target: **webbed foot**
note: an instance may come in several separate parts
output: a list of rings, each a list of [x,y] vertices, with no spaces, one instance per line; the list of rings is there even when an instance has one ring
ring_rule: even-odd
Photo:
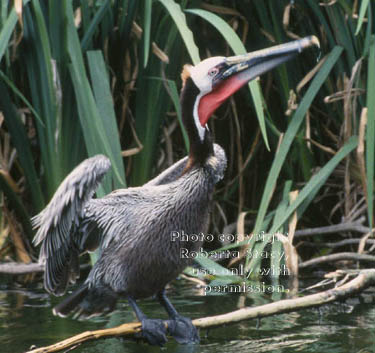
[[[166,327],[162,319],[146,319],[148,318],[141,320],[142,326],[142,332],[140,336],[146,340],[150,345],[154,345],[163,346],[167,341],[167,336],[166,338],[167,331]]]
[[[174,337],[177,342],[181,344],[197,344],[200,340],[197,328],[193,325],[191,319],[178,315],[173,319],[168,321],[168,331],[170,335]]]

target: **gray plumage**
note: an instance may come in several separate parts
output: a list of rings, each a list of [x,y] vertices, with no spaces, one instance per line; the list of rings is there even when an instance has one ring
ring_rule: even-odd
[[[74,283],[79,274],[79,268],[78,259],[79,253],[85,250],[84,242],[85,236],[81,239],[77,238],[76,234],[79,228],[80,221],[83,218],[84,206],[92,197],[107,171],[110,167],[110,162],[108,158],[102,155],[98,155],[84,161],[71,172],[64,180],[56,191],[53,197],[45,209],[40,213],[32,218],[32,224],[34,228],[39,228],[34,239],[35,246],[41,244],[39,260],[46,263],[44,282],[45,288],[50,292],[56,295],[61,295],[65,293],[66,287],[69,282]]]
[[[97,200],[91,197],[111,164],[105,156],[95,156],[84,161],[65,179],[46,208],[38,215],[33,218],[33,225],[39,228],[35,238],[37,244],[42,243],[40,259],[46,262],[45,286],[48,291],[57,295],[63,295],[68,284],[75,281],[79,274],[78,257],[80,253],[100,247],[100,257],[92,269],[84,285],[78,293],[75,300],[69,299],[68,309],[63,301],[54,313],[65,315],[72,311],[77,311],[84,316],[112,309],[118,296],[130,296],[135,299],[147,297],[162,291],[166,284],[175,278],[191,262],[180,257],[180,247],[196,250],[201,246],[201,242],[189,242],[171,241],[172,232],[184,232],[188,234],[198,234],[207,228],[211,201],[214,185],[222,178],[226,165],[225,153],[220,146],[214,144],[214,155],[208,158],[204,166],[195,166],[183,173],[188,161],[187,156],[143,186],[117,190]]]

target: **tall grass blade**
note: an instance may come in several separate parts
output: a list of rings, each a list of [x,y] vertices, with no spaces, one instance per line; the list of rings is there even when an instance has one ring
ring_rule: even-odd
[[[191,59],[196,66],[200,61],[199,51],[195,43],[192,32],[187,25],[186,21],[186,17],[181,8],[179,4],[172,0],[157,0],[166,8],[176,25],[184,42]]]
[[[314,175],[311,179],[303,188],[298,195],[294,202],[287,208],[283,214],[277,221],[270,230],[271,234],[275,233],[289,218],[306,199],[311,193],[316,193],[316,188],[322,186],[340,162],[351,152],[356,148],[358,144],[358,140],[357,136],[352,136],[345,144],[335,155],[318,173]]]
[[[8,46],[9,41],[12,34],[17,23],[18,18],[15,9],[13,8],[10,13],[7,19],[1,29],[0,36],[0,63],[1,61],[3,56]]]
[[[109,8],[111,1],[112,0],[105,0],[102,4],[99,9],[95,14],[87,30],[86,30],[81,42],[82,50],[82,51],[86,51],[88,49],[96,30],[104,17]]]
[[[28,55],[25,59],[30,88],[32,103],[39,116],[43,118],[44,125],[37,123],[38,135],[41,142],[40,148],[44,170],[44,182],[46,186],[47,194],[48,199],[52,195],[58,186],[62,179],[62,173],[61,166],[59,162],[61,149],[59,147],[60,132],[58,122],[59,118],[59,114],[56,96],[57,92],[56,88],[57,74],[53,67],[53,59],[51,53],[51,48],[45,18],[41,7],[39,1],[32,1],[30,6],[24,9],[25,18],[24,25],[25,36],[28,37],[33,44]]]
[[[67,38],[68,52],[72,63],[70,66],[70,75],[72,80],[76,95],[80,120],[87,150],[90,156],[101,153],[105,153],[111,160],[113,172],[119,183],[126,183],[121,177],[120,167],[115,161],[119,158],[114,156],[110,145],[109,136],[106,137],[104,125],[95,102],[93,94],[87,78],[80,45],[76,29],[74,25],[72,4],[67,2],[66,9],[66,13],[68,22],[67,31]],[[111,192],[112,186],[108,183],[103,185],[105,193]]]
[[[26,210],[20,198],[12,189],[6,181],[0,172],[0,189],[5,195],[9,204],[15,212],[23,227],[23,231],[26,233],[28,239],[33,239],[33,233],[29,215]]]
[[[137,86],[136,109],[136,126],[137,134],[143,145],[143,149],[139,155],[134,159],[134,169],[132,173],[132,185],[143,185],[150,177],[152,173],[153,162],[158,144],[158,140],[161,122],[165,115],[168,106],[168,102],[162,82],[158,79],[152,77],[152,70],[156,69],[150,63],[147,68],[139,74]]]
[[[199,265],[206,269],[210,271],[210,273],[216,276],[230,276],[230,282],[238,281],[242,281],[241,277],[235,275],[228,269],[222,266],[216,262],[209,258],[202,256],[198,256],[194,259]]]
[[[367,90],[367,99],[368,115],[366,137],[366,160],[367,182],[367,191],[368,213],[370,228],[373,228],[374,196],[374,179],[375,157],[374,153],[375,147],[375,74],[375,35],[372,35],[368,61]]]
[[[305,209],[309,205],[303,204],[308,198],[311,202],[311,195],[316,195],[320,188],[325,182],[340,162],[352,151],[358,146],[358,139],[356,136],[352,136],[348,141],[336,154],[317,174],[313,176],[309,182],[304,187],[298,195],[294,202],[287,207],[283,213],[279,213],[278,217],[269,231],[270,236],[273,237],[284,225],[292,214],[302,205]],[[259,258],[252,257],[246,265],[246,269],[253,269],[259,267]],[[262,253],[267,245],[267,241],[262,243],[256,244],[258,253]],[[276,250],[275,254],[279,253],[280,250]],[[277,247],[277,241],[273,245]],[[279,266],[274,267],[279,269]]]
[[[190,147],[190,145],[187,133],[182,121],[182,115],[180,102],[177,87],[175,82],[171,80],[167,80],[167,82],[166,82],[168,86],[169,87],[168,92],[173,103],[175,108],[178,119],[179,125],[183,136],[186,152],[188,152]]]
[[[109,83],[108,76],[102,52],[100,51],[88,51],[87,54],[90,73],[96,103],[103,125],[105,135],[109,141],[112,153],[112,155],[120,175],[121,179],[115,178],[114,181],[114,188],[121,188],[126,186],[125,176],[123,163],[121,155],[121,149],[113,101]]]
[[[276,228],[277,225],[280,224],[280,220],[283,216],[288,206],[289,200],[289,193],[291,189],[292,185],[292,182],[293,181],[289,180],[285,182],[285,183],[283,191],[283,196],[281,201],[276,209],[276,212],[273,221],[272,229],[275,228],[275,232],[279,231],[284,234],[284,228],[280,226],[280,227]]]
[[[359,13],[358,21],[356,30],[355,35],[357,36],[359,33],[363,24],[365,15],[368,7],[369,5],[369,0],[362,0]],[[367,24],[370,25],[370,24],[371,23]]]
[[[11,99],[7,89],[3,82],[0,81],[0,109],[3,113],[7,128],[11,136],[12,142],[17,151],[19,160],[24,172],[28,189],[30,191],[35,211],[38,211],[42,209],[44,205],[43,195],[34,165],[29,140],[24,127],[16,110],[11,101]]]
[[[278,206],[273,220],[273,227],[278,224],[288,206],[289,200],[289,193],[291,189],[292,185],[292,181],[288,179],[285,183],[283,191],[283,195],[282,200]],[[271,261],[270,265],[271,269],[281,269],[282,257],[278,255],[280,255],[283,250],[283,246],[282,242],[275,237],[273,237],[274,233],[271,233],[272,237],[272,254],[275,256],[271,256]],[[285,235],[285,228],[283,223],[282,226],[275,231],[280,232]]]
[[[143,56],[144,56],[143,66],[146,67],[148,62],[150,49],[150,38],[152,14],[152,0],[145,0],[144,7],[144,17],[143,38],[144,52]]]
[[[286,131],[278,152],[275,156],[271,169],[268,175],[257,217],[254,229],[255,234],[259,233],[271,199],[272,190],[274,189],[283,164],[295,137],[302,123],[306,113],[319,90],[323,84],[332,68],[340,56],[342,51],[342,47],[335,47],[331,52],[323,66],[315,77],[292,118]]]
[[[31,104],[8,77],[0,70],[0,77],[11,89],[15,95],[19,97],[23,103],[27,106],[41,125],[44,126],[44,124],[41,118]]]
[[[166,85],[160,77],[162,71],[166,70],[168,76],[176,77],[180,69],[180,65],[178,58],[182,51],[183,43],[181,40],[176,40],[177,31],[171,18],[168,13],[166,14],[163,6],[155,7],[159,12],[154,12],[153,17],[159,25],[157,31],[152,31],[152,40],[160,45],[164,45],[170,52],[175,53],[175,59],[166,66],[159,58],[154,55],[150,56],[148,65],[145,69],[141,64],[137,79],[137,91],[135,103],[135,110],[136,130],[138,137],[143,145],[142,151],[134,157],[133,167],[131,175],[132,185],[143,185],[155,172],[154,167],[157,154],[160,150],[159,136],[163,122],[167,112],[171,105],[171,100],[167,92]],[[144,51],[141,52],[140,62],[143,62],[142,57]]]

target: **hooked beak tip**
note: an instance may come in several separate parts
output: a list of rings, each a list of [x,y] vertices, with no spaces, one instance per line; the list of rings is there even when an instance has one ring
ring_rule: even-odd
[[[302,39],[301,40],[301,46],[303,49],[306,48],[313,46],[315,46],[318,48],[320,48],[320,43],[318,38],[314,35],[306,37]]]

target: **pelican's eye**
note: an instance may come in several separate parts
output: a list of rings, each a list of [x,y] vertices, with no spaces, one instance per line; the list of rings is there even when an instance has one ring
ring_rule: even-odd
[[[211,77],[212,77],[216,76],[219,71],[220,70],[216,67],[213,68],[208,71],[208,75]]]

